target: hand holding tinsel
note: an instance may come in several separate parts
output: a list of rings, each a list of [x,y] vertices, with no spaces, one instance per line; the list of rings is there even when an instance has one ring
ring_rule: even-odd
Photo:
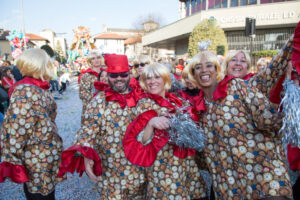
[[[170,141],[174,143],[181,148],[189,148],[194,149],[198,151],[202,151],[204,147],[205,149],[206,143],[206,136],[204,135],[204,131],[196,122],[191,119],[189,112],[187,112],[188,108],[184,107],[177,110],[173,114],[169,114],[170,122],[171,120],[170,127],[168,130]]]
[[[299,80],[294,81],[290,79],[291,75],[287,75],[287,77],[284,83],[283,82],[284,92],[284,96],[281,102],[282,109],[282,113],[284,113],[283,121],[283,125],[280,131],[284,145],[285,146],[289,144],[296,145],[294,146],[300,147],[300,93]],[[293,74],[292,72],[289,74]]]

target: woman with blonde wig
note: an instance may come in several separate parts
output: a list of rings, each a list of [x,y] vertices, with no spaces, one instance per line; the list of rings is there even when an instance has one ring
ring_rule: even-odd
[[[80,78],[79,87],[79,96],[82,101],[82,114],[81,121],[83,121],[82,119],[87,105],[93,96],[96,91],[95,87],[94,86],[94,82],[97,81],[101,68],[104,64],[104,59],[100,52],[96,50],[94,50],[90,52],[90,53],[87,57],[87,62],[89,66],[89,69],[84,72]]]
[[[123,140],[124,152],[129,161],[136,165],[146,167],[146,175],[148,183],[147,188],[147,194],[146,199],[194,199],[203,198],[207,196],[204,182],[200,176],[200,172],[194,160],[195,154],[195,150],[180,148],[174,144],[168,143],[169,139],[165,131],[170,127],[170,121],[167,116],[169,112],[173,112],[181,107],[190,105],[175,95],[167,92],[171,85],[170,70],[165,66],[158,63],[154,63],[145,67],[140,77],[140,85],[146,92],[143,97],[137,104],[137,117],[128,127]]]
[[[292,193],[289,176],[284,153],[281,147],[281,141],[277,134],[274,134],[274,130],[279,130],[281,126],[280,119],[280,115],[276,112],[277,108],[269,102],[269,100],[250,82],[248,83],[241,79],[232,77],[227,75],[222,79],[223,75],[216,56],[210,52],[205,51],[194,56],[189,72],[194,81],[202,90],[202,101],[198,102],[197,109],[199,114],[200,122],[204,128],[204,131],[207,136],[207,146],[204,150],[207,165],[212,176],[214,193],[217,199],[263,199],[267,200],[288,199],[292,199]],[[242,71],[233,69],[239,74]],[[247,62],[245,59],[245,67]]]
[[[60,163],[60,158],[63,146],[61,137],[58,135],[57,128],[55,123],[56,111],[57,106],[51,94],[48,90],[50,86],[48,82],[53,75],[53,65],[48,55],[42,49],[30,49],[24,51],[17,60],[17,66],[22,74],[25,78],[19,81],[11,87],[9,91],[10,97],[10,104],[7,110],[2,127],[1,136],[1,146],[0,182],[2,182],[7,178],[16,183],[24,183],[24,191],[27,199],[55,199],[54,195],[55,185],[64,179],[57,177],[58,167]]]

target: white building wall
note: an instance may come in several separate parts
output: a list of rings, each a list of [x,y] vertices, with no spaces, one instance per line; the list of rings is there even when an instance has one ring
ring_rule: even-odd
[[[124,40],[116,39],[95,39],[95,44],[96,48],[100,50],[104,53],[111,53],[120,54],[124,54]]]

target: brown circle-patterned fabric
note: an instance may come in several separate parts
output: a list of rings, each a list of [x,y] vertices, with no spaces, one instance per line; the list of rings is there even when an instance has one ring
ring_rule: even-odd
[[[86,109],[86,107],[92,98],[96,90],[94,86],[94,82],[98,80],[97,79],[98,77],[90,73],[84,73],[81,77],[79,87],[79,96],[82,101],[82,114],[81,121],[83,121],[83,116]]]
[[[277,132],[281,126],[279,114],[276,111],[277,107],[270,104],[267,98],[254,86],[239,79],[233,79],[228,84],[227,96],[212,103],[206,105],[206,113],[202,114],[200,120],[205,128],[205,132],[207,136],[207,147],[204,152],[206,157],[206,161],[213,180],[213,187],[217,199],[258,199],[277,196],[284,196],[288,198],[292,198],[292,193],[286,160],[283,150],[282,144]]]
[[[99,187],[101,188],[101,199],[144,199],[145,189],[145,169],[139,166],[135,166],[130,163],[125,156],[122,144],[122,140],[128,125],[136,117],[135,112],[135,107],[128,108],[130,107],[121,108],[118,102],[113,101],[107,102],[105,99],[105,92],[99,92],[90,102],[83,117],[83,121],[81,129],[78,131],[74,145],[88,146],[94,149],[99,155],[102,161],[102,165],[103,173],[100,177]]]
[[[207,197],[207,191],[206,185],[203,179],[200,175],[200,171],[197,165],[195,160],[195,156],[189,156],[183,159],[181,159],[173,155],[174,145],[167,143],[158,153],[155,161],[152,166],[146,168],[146,175],[148,183],[147,192],[147,199],[197,199]],[[137,115],[138,115],[148,110],[155,110],[158,114],[160,116],[169,112],[168,108],[160,106],[152,100],[150,100],[154,102],[148,103],[150,99],[143,99],[138,102],[137,107]],[[189,104],[185,101],[183,106],[188,106]]]
[[[57,128],[55,124],[56,110],[56,104],[51,94],[50,93],[32,85],[19,85],[14,90],[10,99],[10,104],[6,113],[1,130],[1,158],[2,162],[8,162],[17,165],[23,165],[27,169],[30,181],[26,183],[28,190],[32,193],[39,193],[46,195],[52,192],[55,188],[56,183],[61,181],[65,178],[57,178],[58,167],[60,163],[60,158],[63,147],[61,139],[57,132]]]

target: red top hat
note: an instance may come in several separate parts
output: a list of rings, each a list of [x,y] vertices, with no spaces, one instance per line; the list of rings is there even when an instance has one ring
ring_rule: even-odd
[[[179,70],[183,71],[184,67],[185,66],[179,65],[178,66],[177,64],[176,69],[181,69]]]
[[[104,56],[106,67],[107,65],[107,73],[121,73],[128,72],[130,70],[129,68],[127,56],[125,55],[108,54]]]

